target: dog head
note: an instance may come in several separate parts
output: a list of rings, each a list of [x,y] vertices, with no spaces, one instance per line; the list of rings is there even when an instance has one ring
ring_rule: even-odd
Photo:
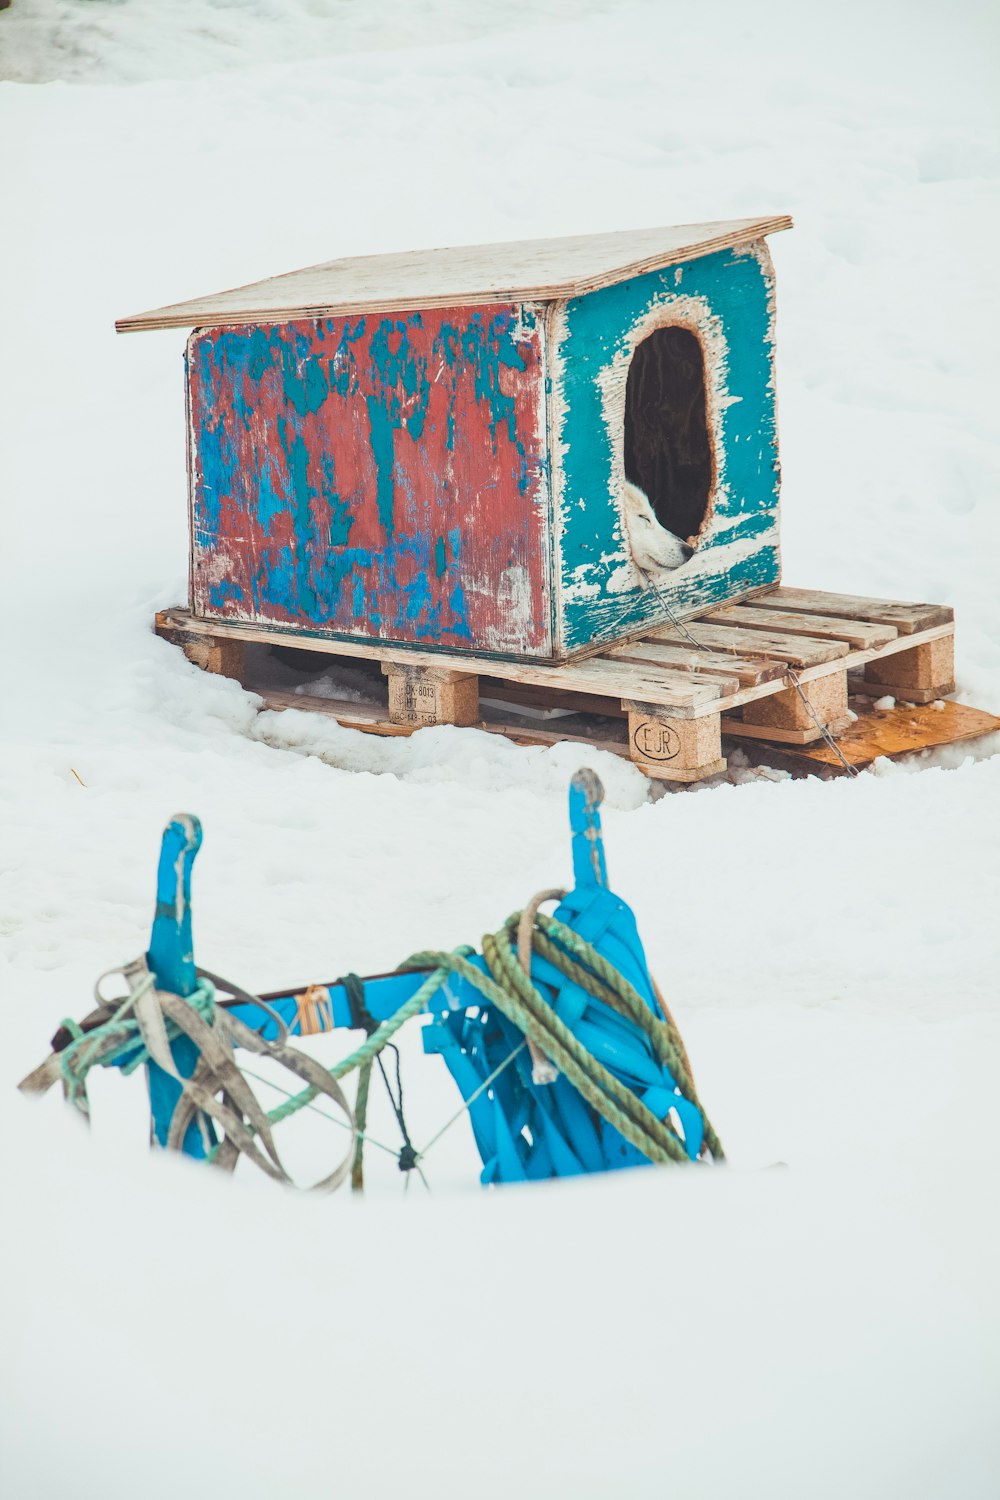
[[[635,564],[644,572],[677,569],[692,557],[694,548],[661,525],[657,519],[647,496],[640,487],[626,480],[624,490],[626,531]]]

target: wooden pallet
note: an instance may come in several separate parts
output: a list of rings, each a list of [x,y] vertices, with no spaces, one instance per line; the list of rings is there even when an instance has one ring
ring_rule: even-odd
[[[380,734],[407,734],[429,725],[475,726],[522,743],[547,744],[574,738],[628,757],[649,776],[669,782],[695,782],[726,770],[721,738],[762,741],[794,749],[843,733],[853,721],[848,711],[848,691],[928,705],[954,691],[954,616],[951,608],[779,587],[677,626],[663,627],[579,661],[556,666],[423,651],[389,644],[307,635],[290,628],[204,620],[178,608],[157,614],[156,630],[204,669],[235,677],[261,695],[267,708],[320,710],[349,727]],[[350,702],[254,684],[244,653],[248,642],[379,664],[388,686],[384,699],[374,688],[372,703]]]

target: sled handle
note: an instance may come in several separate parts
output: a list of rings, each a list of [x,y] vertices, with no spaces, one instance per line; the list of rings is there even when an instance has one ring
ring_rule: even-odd
[[[149,949],[145,958],[157,988],[187,999],[199,983],[193,953],[191,897],[191,878],[193,863],[202,842],[202,829],[197,816],[182,813],[172,817],[163,834],[158,868],[156,903]],[[182,1092],[179,1082],[150,1058],[146,1066],[150,1100],[152,1136],[165,1147],[171,1122]],[[202,1159],[215,1137],[210,1123],[197,1116],[190,1122],[181,1147],[185,1155]],[[182,1077],[190,1077],[198,1063],[199,1051],[190,1038],[182,1035],[169,1044],[174,1063]]]
[[[608,883],[599,809],[604,796],[604,788],[597,774],[588,768],[580,768],[571,778],[569,793],[569,814],[572,837],[572,852],[574,881],[577,888],[596,885],[606,887]]]
[[[193,864],[202,841],[202,830],[198,817],[182,813],[174,816],[164,831],[158,868],[156,905],[147,960],[158,988],[183,997],[189,996],[196,987],[197,979],[193,953],[191,905],[191,876]]]

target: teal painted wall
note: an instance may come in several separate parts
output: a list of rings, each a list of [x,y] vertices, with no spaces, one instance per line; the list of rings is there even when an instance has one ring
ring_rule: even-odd
[[[774,286],[770,259],[763,243],[749,251],[725,251],[627,281],[561,304],[551,314],[548,380],[553,503],[556,633],[563,655],[670,621],[670,613],[681,619],[779,580],[778,515],[779,478],[773,370]],[[694,329],[703,343],[715,461],[715,492],[692,559],[676,570],[657,572],[655,587],[643,581],[631,558],[622,505],[624,477],[624,388],[632,352],[643,336],[672,322]]]

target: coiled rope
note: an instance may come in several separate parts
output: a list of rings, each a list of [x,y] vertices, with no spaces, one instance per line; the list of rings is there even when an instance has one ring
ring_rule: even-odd
[[[661,1121],[580,1042],[525,973],[516,946],[523,913],[515,912],[497,933],[484,935],[481,948],[490,973],[484,974],[469,962],[470,947],[449,952],[434,950],[421,951],[399,966],[401,971],[432,969],[422,988],[360,1047],[331,1072],[337,1078],[372,1059],[404,1022],[426,1006],[452,973],[460,976],[501,1012],[549,1062],[573,1084],[597,1113],[654,1163],[690,1161],[681,1139],[666,1121]],[[658,1062],[668,1070],[684,1095],[699,1109],[704,1125],[705,1154],[717,1163],[726,1160],[722,1145],[699,1099],[684,1044],[669,1012],[661,1000],[664,1018],[657,1018],[637,991],[594,947],[564,923],[535,910],[530,931],[531,948],[576,984],[638,1026],[649,1039]],[[268,1117],[273,1125],[307,1107],[317,1095],[309,1087],[271,1111]]]

